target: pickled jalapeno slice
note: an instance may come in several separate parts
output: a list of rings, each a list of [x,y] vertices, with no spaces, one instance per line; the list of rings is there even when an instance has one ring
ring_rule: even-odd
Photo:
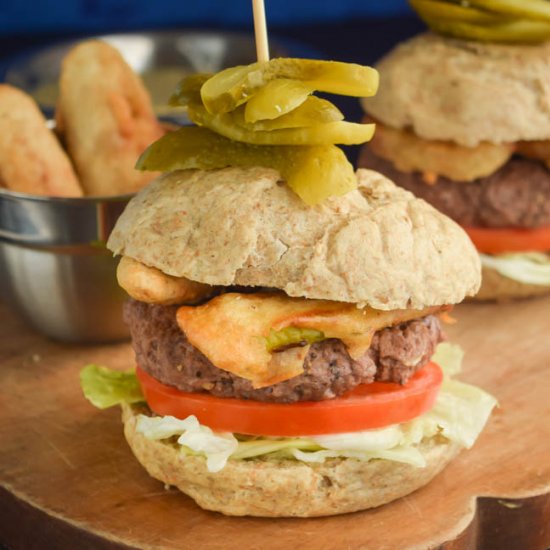
[[[240,117],[240,111],[241,107],[232,112],[240,124],[253,131],[269,131],[287,128],[293,128],[311,126],[318,124],[343,120],[344,116],[340,110],[330,101],[314,96],[309,96],[301,105],[289,112],[279,117],[269,120],[262,120],[252,123],[247,123],[244,115]]]
[[[252,123],[262,120],[271,120],[286,114],[292,111],[304,103],[313,90],[312,88],[297,80],[285,79],[276,79],[269,82],[255,93],[245,105],[245,122]]]
[[[141,170],[168,172],[183,169],[217,169],[229,166],[262,166],[278,170],[290,188],[308,204],[318,204],[329,196],[342,195],[356,188],[357,184],[353,167],[347,159],[343,151],[334,145],[314,146],[260,146],[241,143],[227,139],[205,128],[195,127],[183,127],[178,130],[165,135],[148,147],[138,160],[136,167]]]
[[[291,347],[299,346],[303,346],[324,340],[325,336],[323,332],[313,329],[304,328],[289,326],[277,331],[271,329],[269,335],[265,338],[267,351],[271,353],[282,351]]]
[[[471,0],[464,2],[457,0],[409,0],[410,4],[431,29],[441,34],[467,39],[490,42],[515,43],[527,43],[544,41],[550,39],[550,3],[546,0]]]
[[[470,4],[475,7],[497,13],[510,15],[519,18],[523,18],[533,20],[550,21],[550,3],[546,0],[469,0]]]
[[[465,22],[440,20],[423,16],[423,19],[431,29],[442,34],[454,37],[485,42],[514,43],[531,43],[544,41],[550,38],[550,23],[540,21],[520,20],[494,25],[477,25]]]
[[[239,125],[234,113],[227,113],[216,115],[209,113],[202,105],[192,102],[188,106],[188,117],[197,125],[206,127],[215,132],[229,139],[246,143],[260,145],[324,145],[333,144],[356,145],[370,140],[374,133],[374,124],[362,124],[339,121],[330,122],[307,127],[287,128],[269,131],[256,131],[248,129],[245,125]]]
[[[299,81],[313,90],[350,96],[363,97],[375,95],[378,85],[378,72],[373,68],[349,63],[289,58],[276,58],[266,62],[258,62],[250,65],[234,67],[221,71],[205,82],[201,89],[202,102],[209,113],[216,114],[229,112],[250,99],[263,87],[271,81],[277,79],[290,79]]]
[[[509,17],[473,8],[472,6],[466,7],[450,2],[435,0],[409,0],[410,4],[418,13],[421,17],[425,16],[429,18],[436,19],[461,21],[479,24],[494,24],[509,21]]]
[[[208,79],[212,77],[212,73],[195,73],[187,76],[179,82],[175,92],[172,95],[169,100],[169,104],[173,106],[186,106],[192,101],[197,102],[201,102],[200,93],[201,87]]]

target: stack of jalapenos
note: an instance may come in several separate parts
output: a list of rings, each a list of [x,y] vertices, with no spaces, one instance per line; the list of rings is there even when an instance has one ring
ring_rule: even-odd
[[[195,74],[183,79],[171,100],[172,104],[186,107],[190,120],[198,126],[186,127],[166,135],[147,149],[138,162],[138,169],[167,172],[179,169],[213,169],[228,166],[262,166],[277,169],[290,187],[308,204],[316,204],[331,196],[345,194],[357,186],[353,168],[336,144],[355,145],[371,140],[375,125],[346,122],[340,110],[331,102],[313,95],[315,91],[359,97],[375,95],[378,85],[378,74],[373,68],[342,62],[279,58],[228,69],[216,74]]]

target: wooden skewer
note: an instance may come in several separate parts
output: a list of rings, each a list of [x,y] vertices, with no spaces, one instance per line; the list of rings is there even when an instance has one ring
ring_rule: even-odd
[[[253,0],[253,11],[255,35],[257,58],[259,62],[265,62],[269,61],[269,50],[267,33],[264,0]]]

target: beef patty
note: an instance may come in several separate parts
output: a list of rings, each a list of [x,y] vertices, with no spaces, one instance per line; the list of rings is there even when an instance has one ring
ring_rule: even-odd
[[[336,397],[352,389],[359,384],[372,382],[376,380],[405,384],[414,373],[428,362],[442,336],[439,322],[436,317],[430,316],[378,331],[373,338],[371,348],[361,360],[353,360],[341,340],[329,339],[312,345],[304,362],[304,373],[293,378],[261,389],[253,389],[250,381],[215,367],[201,352],[190,343],[177,324],[176,317],[177,306],[161,306],[130,300],[124,305],[124,317],[129,326],[137,362],[142,369],[161,382],[187,392],[204,392],[221,397],[231,397],[261,401],[288,403],[298,401],[321,400]]]
[[[368,146],[364,146],[360,154],[359,165],[382,173],[398,185],[410,191],[418,197],[422,198],[463,226],[533,228],[550,225],[550,171],[542,162],[514,157],[498,170],[489,176],[477,179],[472,182],[459,182],[440,176],[435,185],[430,185],[425,182],[419,172],[407,173],[398,171],[391,162],[375,155]]]

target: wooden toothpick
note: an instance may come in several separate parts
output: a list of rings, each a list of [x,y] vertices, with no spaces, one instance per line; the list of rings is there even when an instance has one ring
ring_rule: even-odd
[[[269,61],[269,50],[267,33],[264,0],[252,0],[253,4],[253,12],[254,22],[257,59],[260,62],[265,62]]]

